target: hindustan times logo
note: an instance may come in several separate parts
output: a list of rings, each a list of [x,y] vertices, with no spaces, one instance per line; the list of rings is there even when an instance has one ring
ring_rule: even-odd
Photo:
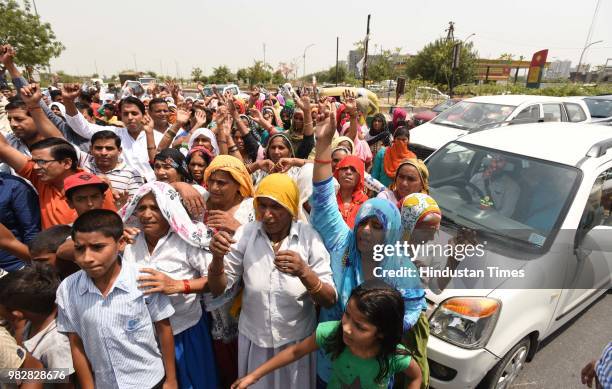
[[[406,241],[402,242],[399,241],[394,244],[380,244],[374,245],[373,260],[380,262],[386,257],[398,256],[399,257],[416,257],[416,258],[433,256],[440,257],[452,257],[459,261],[469,257],[483,257],[485,254],[485,244],[479,244],[474,245],[470,244],[411,244]]]

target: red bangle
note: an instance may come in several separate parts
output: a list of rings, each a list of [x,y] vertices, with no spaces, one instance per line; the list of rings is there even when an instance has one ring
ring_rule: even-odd
[[[182,280],[184,286],[184,290],[183,293],[186,294],[190,293],[191,291],[189,280]]]
[[[332,160],[323,160],[315,159],[314,161],[315,163],[324,164],[331,164],[332,162]]]

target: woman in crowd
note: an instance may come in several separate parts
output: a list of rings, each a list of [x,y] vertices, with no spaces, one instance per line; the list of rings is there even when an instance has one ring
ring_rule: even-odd
[[[390,131],[388,130],[385,116],[381,113],[376,113],[373,117],[369,130],[365,137],[365,139],[367,142],[373,155],[375,156],[381,148],[390,146],[393,138]]]
[[[254,192],[250,176],[242,162],[231,156],[222,155],[215,158],[206,170],[204,177],[208,191],[208,198],[206,204],[207,213],[205,220],[210,232],[210,236],[220,230],[226,231],[233,235],[240,226],[255,220],[255,214],[253,206],[253,198]],[[236,314],[231,309],[237,310],[239,306],[238,295],[241,289],[241,283],[237,282],[220,296],[214,297],[209,291],[203,294],[205,309],[211,314],[211,331],[217,364],[222,385],[227,388],[237,377],[237,370],[238,330]],[[205,250],[206,265],[212,263],[212,254],[209,250]]]
[[[165,182],[169,184],[172,184],[176,182],[191,182],[192,178],[185,158],[181,152],[172,148],[168,148],[157,153],[154,159],[153,168],[157,181]]]
[[[180,388],[196,388],[217,389],[216,370],[208,325],[203,314],[198,294],[204,291],[207,283],[204,251],[200,249],[207,240],[202,234],[201,224],[194,224],[181,204],[179,194],[167,184],[162,182],[153,182],[144,185],[123,209],[119,212],[125,222],[140,229],[132,244],[128,245],[123,254],[123,259],[127,262],[135,263],[141,270],[140,286],[146,294],[158,292],[168,295],[175,311],[170,320],[174,336],[176,365],[179,384]]]
[[[189,151],[185,160],[189,172],[195,183],[201,186],[204,186],[204,173],[206,169],[210,164],[213,158],[212,153],[206,148],[202,146],[195,146]]]
[[[319,116],[317,127],[317,138],[315,164],[313,176],[313,194],[311,198],[311,223],[323,238],[326,249],[330,252],[333,277],[338,290],[338,303],[330,309],[321,309],[320,321],[339,320],[345,308],[352,290],[367,279],[372,279],[377,268],[388,269],[399,269],[403,267],[414,267],[409,259],[393,256],[377,259],[375,255],[375,246],[382,244],[394,245],[401,237],[401,218],[397,207],[384,199],[371,199],[362,204],[357,213],[353,229],[349,228],[343,220],[333,195],[334,191],[332,180],[331,159],[331,140],[333,136],[335,119],[333,113],[326,118],[327,112]],[[418,321],[422,310],[426,305],[423,290],[417,277],[405,277],[384,279],[400,291],[405,301],[404,331],[408,332]],[[319,351],[317,371],[319,379],[325,383],[329,382],[331,374],[331,366],[328,356]]]
[[[353,229],[355,217],[361,205],[369,199],[365,193],[364,182],[364,177],[365,167],[363,161],[355,156],[351,155],[343,158],[338,164],[334,172],[334,176],[339,184],[339,189],[336,195],[338,206],[343,219],[350,228]]]
[[[242,278],[244,284],[243,303],[239,321],[238,368],[241,377],[292,344],[299,342],[311,334],[316,326],[316,316],[315,303],[326,308],[336,303],[336,294],[332,278],[328,255],[318,234],[308,225],[297,221],[299,197],[296,185],[291,178],[283,174],[271,174],[262,180],[255,194],[255,207],[258,221],[241,226],[232,239],[227,232],[221,231],[214,236],[210,246],[213,256],[208,273],[209,286],[214,295],[222,294]],[[253,388],[313,388],[315,384],[315,362],[313,357],[305,357],[261,379]]]
[[[424,162],[417,159],[406,159],[399,164],[393,181],[389,189],[379,193],[376,197],[386,199],[395,204],[400,208],[403,199],[408,195],[414,193],[429,193],[429,172]]]
[[[253,182],[257,185],[264,177],[271,173],[278,172],[283,172],[287,174],[295,180],[300,172],[300,168],[307,162],[302,159],[296,158],[292,144],[288,137],[283,133],[278,133],[271,136],[265,151],[265,159],[259,160],[251,164],[246,168],[252,173]]]
[[[376,155],[371,173],[374,178],[381,182],[385,186],[389,187],[393,181],[400,163],[407,159],[413,159],[417,157],[408,147],[410,136],[408,127],[400,127],[395,131],[393,141],[390,147],[381,148]]]

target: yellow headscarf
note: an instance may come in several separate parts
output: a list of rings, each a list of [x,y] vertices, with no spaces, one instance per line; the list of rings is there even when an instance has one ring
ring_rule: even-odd
[[[263,197],[271,199],[280,204],[290,212],[294,220],[298,217],[299,192],[296,183],[287,174],[275,173],[267,176],[259,183],[257,190],[255,194],[254,203],[255,209],[257,214],[257,199]],[[256,214],[258,220],[260,219],[260,215]]]
[[[429,175],[428,168],[422,160],[418,159],[406,159],[401,161],[396,171],[396,176],[393,182],[390,187],[393,191],[395,188],[395,181],[397,178],[397,173],[403,165],[410,165],[414,167],[419,174],[423,188],[422,193],[429,194]]]
[[[228,155],[217,155],[211,162],[205,171],[204,176],[204,183],[206,183],[213,172],[220,170],[229,173],[232,177],[240,186],[240,193],[244,198],[253,197],[254,193],[251,176],[249,174],[243,162],[235,157]]]

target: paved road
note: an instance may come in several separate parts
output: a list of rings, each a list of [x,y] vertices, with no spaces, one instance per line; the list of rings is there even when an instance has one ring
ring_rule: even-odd
[[[580,370],[589,360],[598,358],[607,342],[612,341],[612,291],[599,299],[580,315],[559,331],[547,339],[531,362],[526,365],[524,370],[511,388],[516,389],[559,389],[588,388],[580,384]]]

